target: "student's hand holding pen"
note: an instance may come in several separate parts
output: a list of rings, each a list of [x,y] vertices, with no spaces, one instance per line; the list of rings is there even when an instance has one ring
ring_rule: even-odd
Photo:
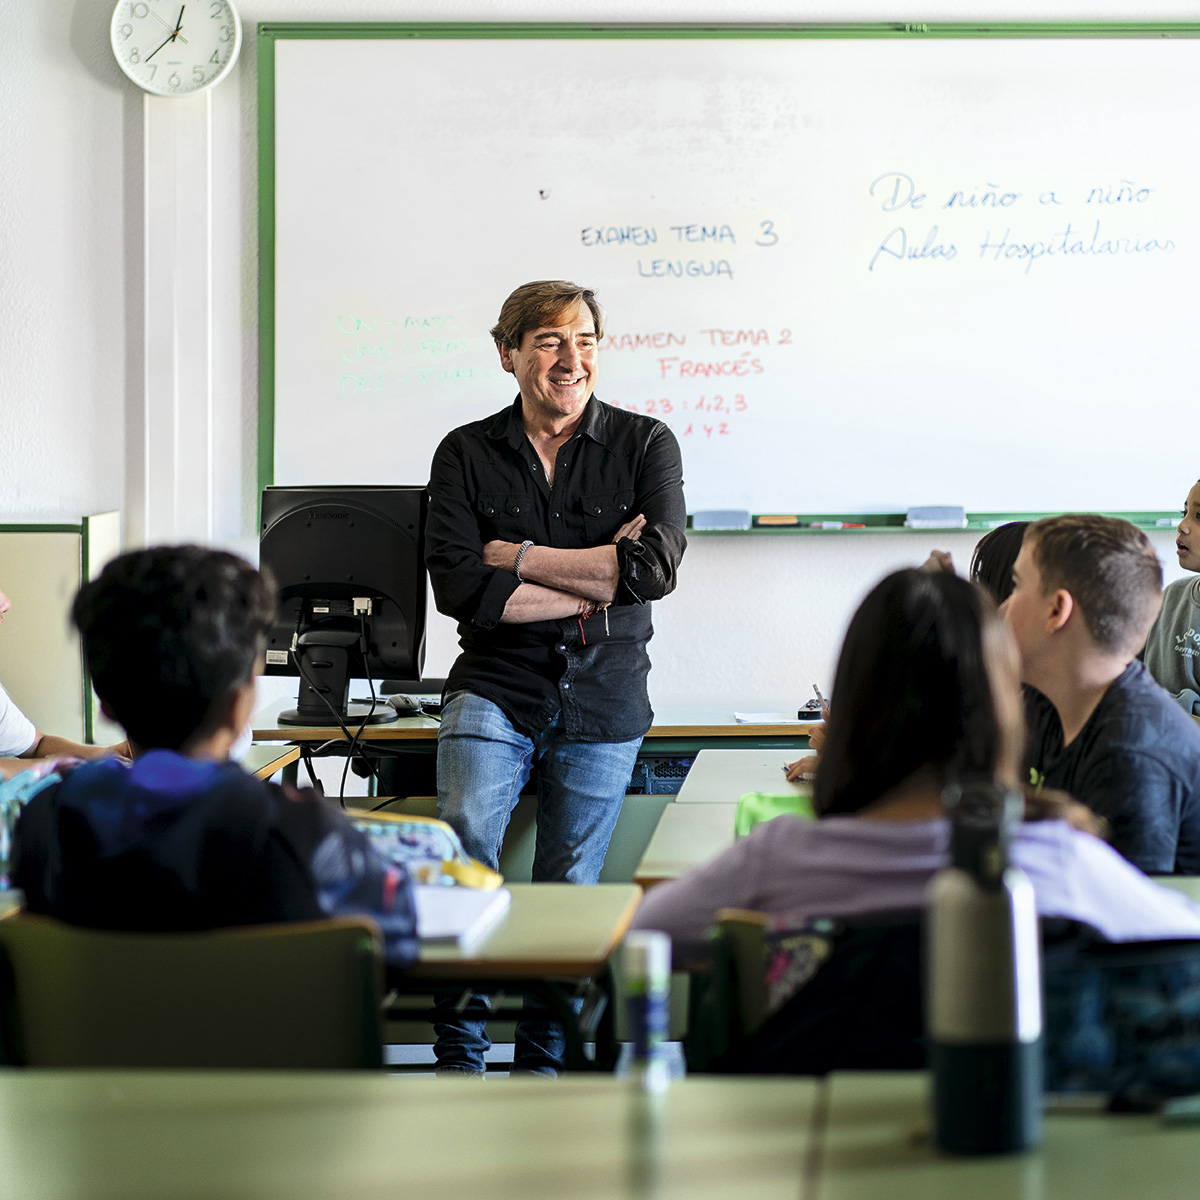
[[[808,727],[807,732],[811,749],[816,752],[784,766],[785,776],[790,783],[815,776],[820,754],[826,737],[825,721]],[[828,720],[829,706],[819,687],[814,682],[813,690],[820,704],[823,717]]]
[[[819,755],[823,747],[826,735],[826,723],[829,718],[829,706],[818,685],[813,683],[813,690],[820,704],[823,719],[821,723],[810,728],[809,733],[810,748]]]
[[[783,766],[787,782],[798,782],[807,781],[815,776],[819,760],[818,755],[809,755]]]

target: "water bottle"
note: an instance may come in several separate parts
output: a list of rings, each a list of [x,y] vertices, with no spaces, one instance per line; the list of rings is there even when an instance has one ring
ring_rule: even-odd
[[[628,1032],[631,1038],[630,1073],[639,1084],[652,1093],[666,1088],[670,1073],[664,1052],[668,1033],[671,956],[670,936],[659,931],[643,930],[628,934],[624,942],[622,962]]]
[[[1039,938],[1034,893],[1027,875],[1008,861],[1008,842],[1023,813],[1023,797],[990,781],[948,787],[942,801],[951,820],[951,862],[931,882],[928,904],[928,1037],[932,1070],[935,1142],[943,1149],[960,1155],[1022,1151],[1039,1145],[1042,1137],[1042,1029]]]

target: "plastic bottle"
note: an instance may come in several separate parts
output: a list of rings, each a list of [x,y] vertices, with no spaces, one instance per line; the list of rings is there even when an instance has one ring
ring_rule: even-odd
[[[928,1032],[934,1083],[934,1127],[936,1143],[945,1150],[963,1155],[1020,1151],[1040,1145],[1042,1135],[1042,1029],[1039,938],[1034,893],[1027,875],[1008,862],[1008,841],[1024,810],[1022,797],[989,781],[947,788],[943,801],[952,823],[951,864],[933,877],[928,900]]]
[[[667,1086],[670,1073],[664,1052],[668,1033],[671,945],[669,935],[658,931],[644,930],[630,933],[624,941],[622,962],[628,1032],[631,1038],[630,1075],[642,1086],[651,1091],[661,1091]]]

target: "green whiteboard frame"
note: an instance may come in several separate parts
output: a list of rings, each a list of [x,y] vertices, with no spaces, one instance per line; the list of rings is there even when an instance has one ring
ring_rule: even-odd
[[[275,372],[275,60],[277,43],[282,40],[455,39],[525,40],[587,38],[643,40],[716,38],[754,40],[947,40],[968,38],[1027,39],[1142,39],[1200,38],[1200,21],[1190,22],[999,22],[918,22],[807,24],[658,24],[434,22],[263,22],[258,25],[258,195],[259,405],[257,467],[259,505],[263,488],[274,482]],[[795,513],[802,525],[742,530],[690,531],[696,536],[818,535],[905,532],[904,514]],[[1149,530],[1163,529],[1179,515],[1173,511],[1108,512]],[[1005,520],[1032,519],[1053,514],[1042,512],[968,514],[968,530],[984,531]],[[814,521],[844,521],[865,524],[861,530],[812,530],[803,526]]]

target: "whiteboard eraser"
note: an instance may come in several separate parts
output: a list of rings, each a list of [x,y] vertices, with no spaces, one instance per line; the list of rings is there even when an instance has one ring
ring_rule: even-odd
[[[929,528],[966,527],[967,521],[964,506],[919,506],[908,509],[904,526],[912,528]]]
[[[706,510],[694,513],[692,517],[692,528],[698,530],[732,530],[749,529],[751,525],[751,514],[749,510]]]

